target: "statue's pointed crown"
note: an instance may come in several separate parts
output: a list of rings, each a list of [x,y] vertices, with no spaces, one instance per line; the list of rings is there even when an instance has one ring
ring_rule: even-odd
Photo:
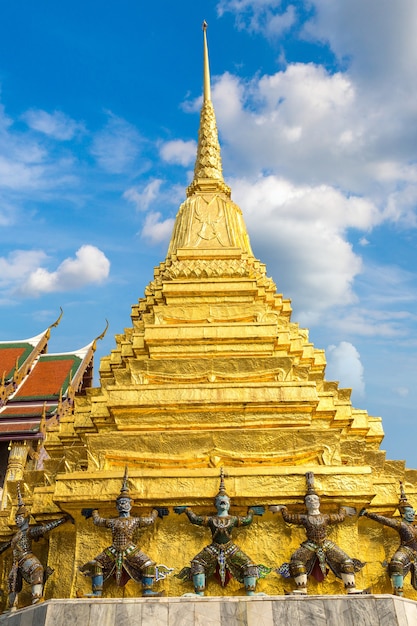
[[[17,484],[17,499],[18,497],[16,515],[24,515],[22,516],[27,517],[29,516],[29,512],[25,505],[21,492],[21,487],[20,480]]]
[[[126,465],[123,478],[122,485],[119,496],[118,495],[117,500],[124,498],[129,498],[130,500],[130,494],[128,484],[128,468]]]
[[[220,481],[219,490],[215,498],[216,499],[220,497],[225,496],[229,497],[226,491],[224,477],[225,477],[224,473],[224,469],[225,468],[221,467],[220,472]]]
[[[306,492],[306,496],[311,495],[318,495],[315,489],[314,478],[314,473],[312,472],[308,472],[305,474],[307,490]]]
[[[406,507],[411,507],[411,505],[408,500],[407,496],[404,489],[403,483],[400,480],[400,495],[398,508],[401,513],[403,513]]]

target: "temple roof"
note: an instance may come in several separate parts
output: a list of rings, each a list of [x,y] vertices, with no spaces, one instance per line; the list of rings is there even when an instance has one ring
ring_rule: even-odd
[[[0,341],[0,375],[3,386],[11,382],[16,380],[19,371],[31,364],[36,357],[46,348],[49,337],[48,333],[49,328],[36,336],[28,339],[12,341]]]
[[[9,399],[8,404],[25,401],[36,401],[50,399],[57,399],[60,395],[66,395],[71,384],[83,362],[83,359],[75,353],[66,353],[62,354],[41,355],[33,368],[30,375],[22,383],[15,392]]]
[[[29,339],[0,342],[0,371],[1,375],[0,394],[0,440],[15,440],[43,438],[47,428],[57,423],[62,416],[72,411],[74,397],[76,393],[91,385],[93,373],[93,357],[96,347],[96,341],[104,335],[99,336],[86,346],[74,351],[51,354],[47,354],[51,328],[58,325],[61,315],[57,321],[41,333]]]

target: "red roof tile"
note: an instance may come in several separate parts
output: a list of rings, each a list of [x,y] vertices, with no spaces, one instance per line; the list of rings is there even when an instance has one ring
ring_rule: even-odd
[[[45,399],[59,397],[60,391],[66,392],[69,382],[69,374],[72,369],[72,376],[74,375],[79,365],[80,359],[70,354],[69,356],[57,358],[47,357],[41,357],[26,380],[15,395],[8,401],[10,403],[24,399]]]
[[[27,432],[33,434],[39,432],[40,421],[38,418],[33,420],[27,420],[20,422],[14,422],[0,423],[0,433],[18,433]]]
[[[0,347],[0,379],[5,373],[6,379],[10,378],[15,367],[17,358],[19,357],[19,365],[22,364],[24,359],[20,358],[27,352],[27,348],[24,346],[16,346],[12,347]]]
[[[0,423],[5,419],[20,417],[24,418],[28,417],[41,417],[44,412],[44,408],[42,404],[35,406],[20,406],[6,405],[5,409],[0,412]],[[57,405],[51,406],[46,406],[46,415],[47,417],[51,415],[57,407]]]

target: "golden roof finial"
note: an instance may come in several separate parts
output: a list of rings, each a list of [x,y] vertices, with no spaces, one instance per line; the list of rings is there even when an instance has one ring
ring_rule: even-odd
[[[46,402],[44,402],[39,427],[39,433],[43,435],[43,439],[45,437],[46,431],[46,422],[47,406]]]
[[[60,313],[58,317],[55,322],[50,325],[47,329],[46,334],[46,338],[49,340],[51,333],[51,329],[57,327],[59,324],[63,316],[63,310],[61,306],[60,308]]]
[[[63,310],[61,306],[60,307],[60,313],[57,319],[54,323],[49,326],[49,329],[53,328],[58,326],[62,318],[63,314]]]
[[[195,164],[193,181],[187,189],[187,196],[191,196],[200,191],[219,191],[225,193],[230,197],[230,188],[224,183],[222,169],[219,140],[214,110],[211,100],[210,74],[208,49],[206,32],[208,23],[204,21],[202,26],[203,30],[204,50],[203,77],[203,103],[200,116],[200,125],[198,139],[197,155]]]
[[[16,359],[15,366],[13,373],[13,379],[14,383],[18,384],[19,374],[19,354]]]
[[[93,342],[92,347],[93,351],[97,350],[96,349],[96,345],[98,340],[102,340],[104,338],[109,327],[109,323],[107,319],[106,320],[106,326],[102,333],[95,338]]]

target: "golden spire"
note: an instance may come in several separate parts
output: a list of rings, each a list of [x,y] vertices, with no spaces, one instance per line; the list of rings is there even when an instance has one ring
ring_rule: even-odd
[[[204,259],[204,272],[208,272],[207,265],[209,259],[227,259],[230,266],[243,254],[253,256],[241,209],[231,199],[231,191],[223,179],[220,148],[214,110],[211,100],[209,62],[206,33],[207,25],[205,21],[203,25],[204,47],[204,59],[203,104],[201,110],[196,161],[194,171],[194,178],[187,190],[187,197],[180,207],[176,219],[166,259],[184,261],[184,272],[192,275],[196,268],[189,266],[190,259]],[[224,271],[232,274],[235,270],[228,266]]]
[[[203,73],[204,78],[203,85],[203,103],[200,115],[200,125],[198,139],[197,155],[195,164],[193,181],[187,189],[187,196],[190,196],[199,191],[220,191],[225,193],[230,197],[230,189],[224,182],[223,178],[221,158],[215,114],[211,98],[210,75],[208,49],[206,32],[207,28],[207,24],[204,20],[203,25],[204,54]]]
[[[204,79],[203,90],[203,102],[211,101],[211,94],[210,73],[208,52],[207,37],[206,33],[207,29],[207,23],[205,20],[202,25],[203,31],[204,50],[203,57],[204,58],[203,65],[203,75]]]

